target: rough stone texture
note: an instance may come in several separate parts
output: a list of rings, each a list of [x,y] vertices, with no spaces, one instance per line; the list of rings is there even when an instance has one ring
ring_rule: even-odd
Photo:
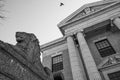
[[[34,34],[27,33],[23,32],[17,32],[16,35],[16,39],[17,43],[16,45],[12,45],[7,43],[5,43],[2,41],[0,41],[0,80],[53,80],[53,76],[51,70],[49,68],[45,67],[44,68],[40,61],[40,48],[38,39],[36,38]]]

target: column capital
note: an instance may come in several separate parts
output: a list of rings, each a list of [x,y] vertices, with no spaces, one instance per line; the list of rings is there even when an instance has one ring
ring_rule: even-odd
[[[113,22],[115,18],[110,18],[110,25],[113,26],[114,26],[114,22]]]
[[[117,26],[119,30],[120,28],[120,17],[117,17],[112,20],[113,24]]]
[[[115,22],[115,19],[119,18],[120,20],[120,16],[116,16],[118,17],[114,17],[110,18],[110,25],[113,26],[115,25],[114,20]]]
[[[70,37],[72,37],[73,34],[68,34],[70,35],[65,35],[65,38]]]
[[[119,18],[120,20],[120,16],[116,16],[118,17],[113,17],[109,19],[113,22],[115,19]]]
[[[68,37],[72,37],[74,35],[72,34],[68,34],[70,35],[65,35],[64,38],[67,39]]]
[[[83,33],[84,33],[84,29],[80,29],[77,33],[80,33],[78,32]]]
[[[79,32],[75,32],[70,34],[65,35],[65,38],[69,37],[73,37],[73,35],[75,35]]]
[[[82,36],[86,36],[85,33],[84,29],[81,29],[81,30],[76,33],[76,34],[80,33],[84,35]]]

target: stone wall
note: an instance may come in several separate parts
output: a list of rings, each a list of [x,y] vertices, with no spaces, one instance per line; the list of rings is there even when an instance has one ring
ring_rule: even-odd
[[[20,54],[25,52],[21,50],[22,51],[17,50],[16,47],[16,46],[6,43],[5,43],[2,41],[0,41],[0,80],[53,80],[52,78],[52,74],[48,68],[44,68],[41,63],[40,61],[39,64],[41,65],[37,66],[37,64],[36,66],[37,62],[31,63],[33,62],[30,62],[26,56],[23,56],[26,54],[22,54],[22,55]]]

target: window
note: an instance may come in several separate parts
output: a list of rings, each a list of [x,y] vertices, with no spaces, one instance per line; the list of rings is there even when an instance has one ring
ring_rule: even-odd
[[[97,42],[95,42],[95,44],[101,56],[104,57],[114,54],[115,54],[115,51],[107,39],[102,40]]]
[[[63,58],[61,53],[60,55],[59,55],[52,57],[52,71],[55,72],[63,69]]]
[[[120,80],[120,71],[116,71],[118,72],[110,73],[108,75],[109,79],[112,80]]]
[[[64,76],[62,72],[57,72],[59,73],[56,73],[52,76],[54,76],[54,80],[64,80]]]

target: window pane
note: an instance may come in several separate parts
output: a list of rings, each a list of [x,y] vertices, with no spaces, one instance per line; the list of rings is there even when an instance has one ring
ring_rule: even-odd
[[[110,79],[111,80],[120,80],[120,71],[116,71],[118,72],[110,73],[109,72],[108,76]]]
[[[114,54],[115,54],[115,50],[113,48],[110,44],[108,40],[106,39],[99,41],[95,43],[95,44],[97,48],[100,53],[101,56],[104,57]]]
[[[63,60],[62,55],[58,55],[52,58],[52,71],[55,72],[63,69]]]

